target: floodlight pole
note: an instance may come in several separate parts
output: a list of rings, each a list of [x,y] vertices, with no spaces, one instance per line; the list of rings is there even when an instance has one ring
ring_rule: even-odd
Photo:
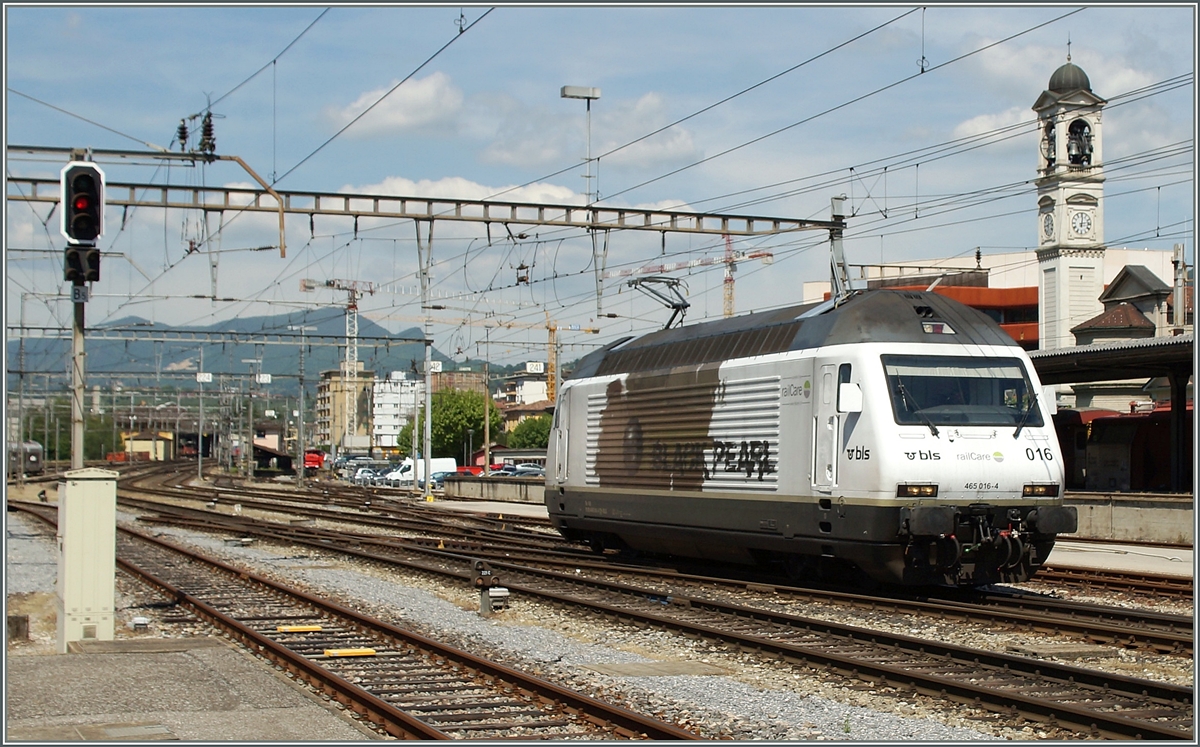
[[[598,201],[598,188],[594,196],[592,189],[592,178],[590,166],[592,159],[590,153],[591,129],[591,101],[601,98],[601,90],[597,88],[578,86],[563,86],[560,91],[561,98],[582,99],[586,101],[586,155],[585,192],[588,206]]]

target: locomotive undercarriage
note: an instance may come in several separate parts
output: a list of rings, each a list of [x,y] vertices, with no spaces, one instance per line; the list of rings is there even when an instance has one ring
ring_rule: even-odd
[[[1074,507],[1051,506],[1032,509],[981,504],[971,504],[965,507],[945,506],[906,508],[901,510],[900,535],[907,538],[904,548],[904,582],[910,584],[979,585],[998,583],[1018,583],[1028,580],[1044,562],[1053,547],[1056,533],[1075,532],[1077,521]]]
[[[1002,506],[986,504],[893,507],[842,505],[840,501],[740,502],[733,512],[729,500],[659,495],[650,500],[635,495],[607,494],[598,502],[594,494],[555,489],[548,504],[553,525],[567,538],[590,543],[595,551],[609,549],[706,559],[725,563],[780,564],[798,579],[840,581],[849,567],[881,584],[963,586],[1021,582],[1033,575],[1052,550],[1056,534],[1076,531],[1074,507],[1036,505]]]

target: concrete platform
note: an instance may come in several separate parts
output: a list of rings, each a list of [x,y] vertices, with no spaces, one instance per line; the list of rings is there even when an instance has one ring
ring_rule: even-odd
[[[314,741],[361,741],[379,738],[315,696],[299,688],[283,676],[218,638],[142,639],[84,642],[74,647],[79,653],[57,654],[10,645],[7,656],[5,745],[13,742],[116,741],[264,741],[279,742]]]
[[[1046,563],[1053,567],[1063,567],[1151,574],[1194,578],[1195,572],[1194,550],[1179,548],[1162,548],[1102,543],[1089,543],[1085,541],[1057,542]]]

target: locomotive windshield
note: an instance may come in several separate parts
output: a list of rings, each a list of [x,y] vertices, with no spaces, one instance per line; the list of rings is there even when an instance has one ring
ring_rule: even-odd
[[[1032,386],[1020,361],[1013,358],[981,358],[937,356],[884,355],[882,358],[897,424],[920,424],[1042,427],[1043,422]]]

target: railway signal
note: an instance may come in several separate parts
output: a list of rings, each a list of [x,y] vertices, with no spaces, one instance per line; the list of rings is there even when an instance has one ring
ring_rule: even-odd
[[[61,202],[62,206],[61,233],[68,241],[64,257],[64,279],[72,283],[94,282],[100,280],[100,252],[96,244],[103,231],[104,197],[104,172],[91,162],[71,161],[61,171]]]
[[[100,250],[94,245],[69,244],[66,249],[64,263],[64,279],[71,282],[78,280],[85,282],[95,282],[100,280]]]
[[[68,241],[83,244],[94,243],[103,233],[104,193],[104,172],[91,162],[72,161],[65,166],[61,173],[62,201],[62,217],[61,232]]]

